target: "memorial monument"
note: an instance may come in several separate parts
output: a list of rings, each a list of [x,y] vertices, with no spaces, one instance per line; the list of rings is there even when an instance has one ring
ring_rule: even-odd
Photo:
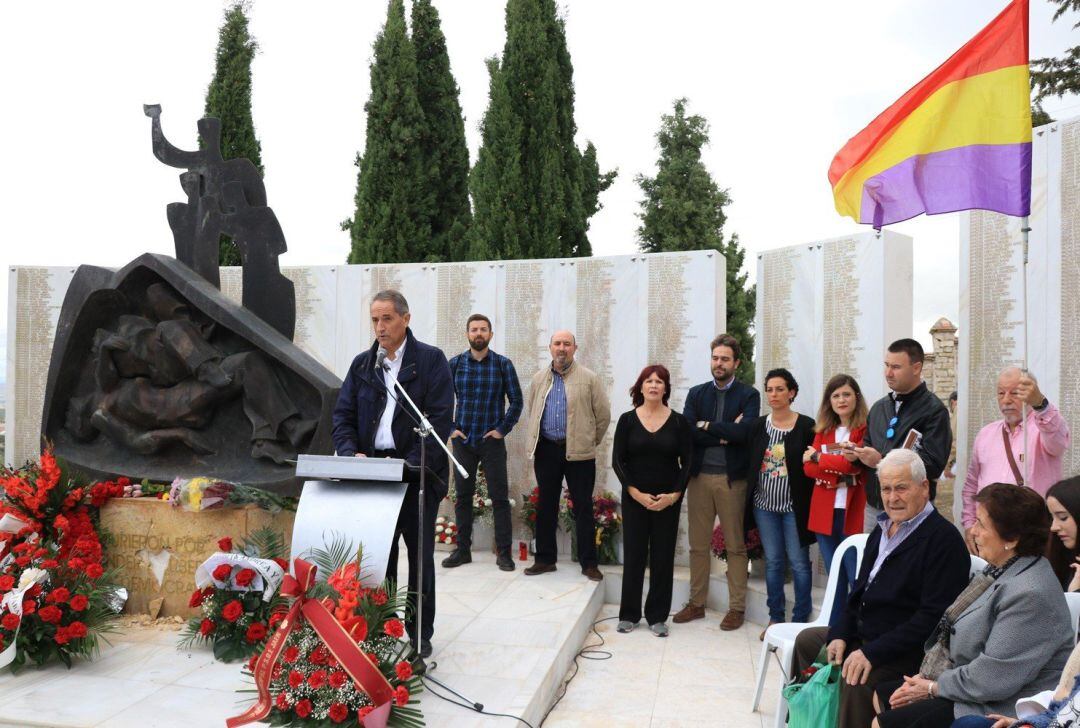
[[[159,105],[143,107],[151,119],[153,154],[166,165],[185,169],[179,178],[188,202],[168,204],[167,213],[174,237],[176,258],[146,253],[117,271],[86,265],[78,267],[68,288],[56,327],[42,414],[41,436],[55,444],[56,455],[93,475],[170,480],[177,476],[206,475],[287,492],[297,491],[292,462],[300,452],[331,454],[330,417],[340,379],[292,342],[296,318],[294,287],[278,268],[278,256],[286,250],[285,238],[266,197],[260,174],[248,159],[223,160],[220,151],[220,121],[210,118],[199,120],[200,151],[184,151],[170,144],[161,130]],[[240,250],[243,264],[243,298],[240,306],[221,292],[218,253],[221,235],[228,235]]]

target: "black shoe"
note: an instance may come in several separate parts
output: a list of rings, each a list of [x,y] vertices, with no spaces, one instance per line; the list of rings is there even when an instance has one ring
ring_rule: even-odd
[[[471,551],[458,548],[453,551],[448,557],[441,562],[442,566],[446,568],[452,568],[472,562]]]
[[[422,640],[421,643],[420,656],[425,659],[431,656],[433,649],[430,640]]]
[[[557,568],[555,564],[548,564],[534,563],[534,564],[524,569],[523,573],[529,576],[538,575],[550,572],[554,572]]]
[[[500,570],[509,572],[515,570],[515,565],[513,560],[508,552],[500,552],[497,557],[496,564]]]

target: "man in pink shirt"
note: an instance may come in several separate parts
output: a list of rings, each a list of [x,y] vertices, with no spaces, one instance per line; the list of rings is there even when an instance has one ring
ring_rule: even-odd
[[[962,520],[965,538],[971,551],[975,553],[970,529],[975,521],[975,495],[985,486],[997,482],[1027,485],[1043,496],[1062,477],[1062,457],[1070,441],[1069,428],[1059,410],[1043,395],[1033,375],[1011,366],[1000,373],[997,385],[997,401],[1003,419],[984,426],[975,439],[970,456],[962,493],[963,507]],[[1021,425],[1024,405],[1030,407],[1025,424]]]

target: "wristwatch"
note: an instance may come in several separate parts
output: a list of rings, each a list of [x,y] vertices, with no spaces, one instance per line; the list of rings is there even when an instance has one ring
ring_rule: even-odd
[[[1040,411],[1044,410],[1049,405],[1049,401],[1047,397],[1044,397],[1042,403],[1034,408],[1035,410]]]
[[[815,451],[811,454],[810,458],[811,462],[815,463],[819,463],[820,453],[816,451]]]

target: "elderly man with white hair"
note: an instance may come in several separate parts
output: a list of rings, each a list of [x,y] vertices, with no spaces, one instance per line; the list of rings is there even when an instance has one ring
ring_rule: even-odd
[[[829,627],[810,628],[800,633],[795,646],[795,667],[798,672],[811,665],[824,645],[829,661],[842,666],[839,728],[866,728],[873,719],[873,686],[884,680],[899,680],[918,672],[924,653],[924,645],[947,608],[967,584],[971,561],[958,530],[937,512],[930,500],[929,484],[923,460],[912,450],[900,449],[890,451],[877,465],[884,509],[868,539],[857,579],[843,609],[835,615]]]
[[[998,375],[996,397],[1002,419],[989,423],[982,428],[974,441],[962,491],[963,510],[962,521],[969,549],[975,553],[970,531],[975,521],[975,496],[985,487],[993,483],[1008,483],[1028,486],[1045,498],[1047,490],[1062,478],[1062,459],[1070,441],[1069,427],[1057,407],[1051,403],[1040,389],[1034,376],[1017,367],[1008,367]],[[1024,418],[1024,406],[1030,408]]]

